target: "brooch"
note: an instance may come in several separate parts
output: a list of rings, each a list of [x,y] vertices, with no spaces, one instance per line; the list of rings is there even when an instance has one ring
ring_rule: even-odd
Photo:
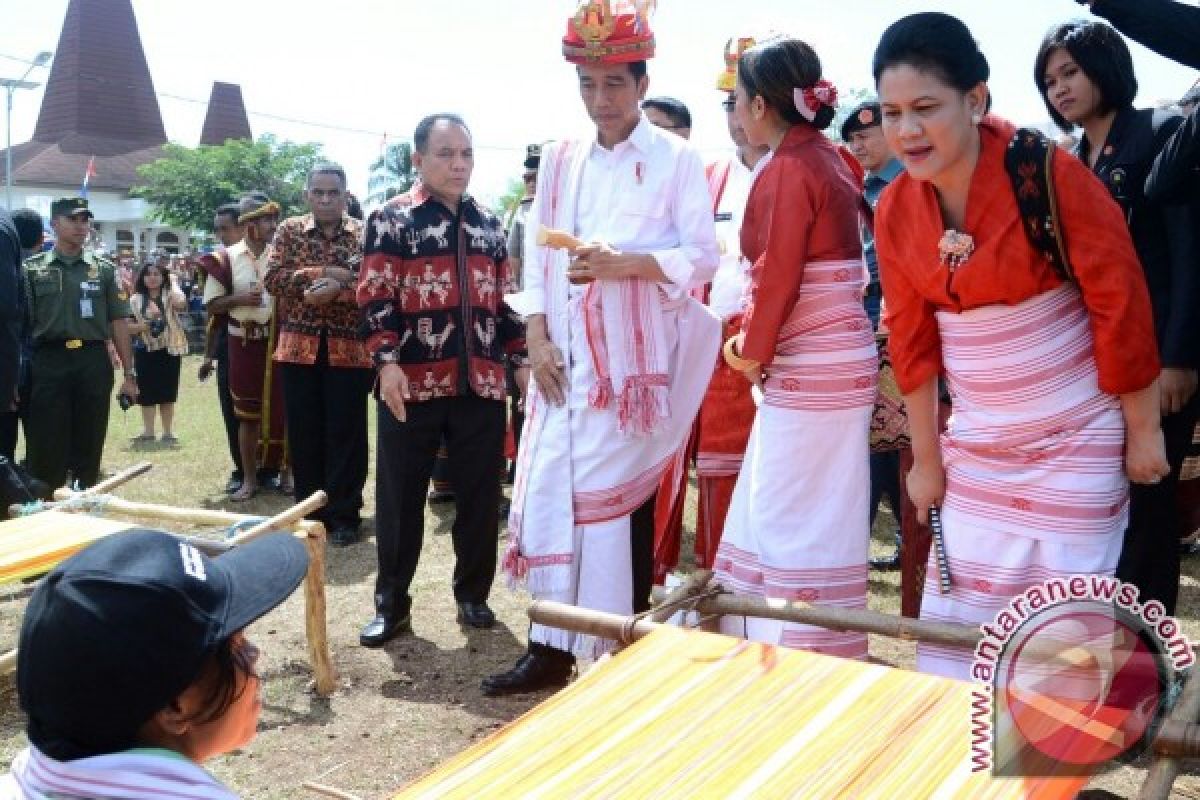
[[[953,271],[967,261],[975,247],[973,237],[953,230],[946,230],[938,245],[939,254],[941,263],[945,264]]]

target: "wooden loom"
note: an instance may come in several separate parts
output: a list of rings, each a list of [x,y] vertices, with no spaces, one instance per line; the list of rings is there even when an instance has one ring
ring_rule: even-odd
[[[528,612],[534,621],[609,638],[629,646],[532,711],[401,791],[396,798],[471,798],[483,796],[590,797],[1029,798],[1073,798],[1090,780],[1085,774],[1035,778],[999,777],[970,770],[971,684],[880,665],[856,662],[659,624],[685,599],[702,612],[759,615],[896,636],[963,644],[978,640],[979,631],[968,626],[926,623],[869,612],[854,612],[853,619],[837,618],[837,610],[796,603],[770,603],[702,591],[710,575],[702,571],[677,590],[648,617],[618,617],[555,603],[535,603]],[[1166,800],[1179,769],[1179,758],[1200,754],[1200,681],[1189,681],[1153,746],[1159,755],[1138,796],[1147,800]]]
[[[268,519],[216,510],[181,508],[163,505],[131,502],[104,493],[151,469],[147,463],[132,467],[82,493],[59,488],[55,493],[57,507],[0,523],[0,584],[47,572],[63,560],[99,538],[150,523],[243,528],[225,541],[196,536],[182,537],[209,556],[217,557],[223,552],[271,532],[289,530],[304,542],[310,559],[304,583],[306,638],[317,694],[328,697],[336,688],[336,673],[330,655],[326,623],[325,572],[325,526],[303,517],[327,503],[326,493],[318,491],[305,500]],[[16,670],[18,652],[14,649],[0,656],[0,676]],[[128,518],[131,522],[98,517],[82,512],[93,511]]]

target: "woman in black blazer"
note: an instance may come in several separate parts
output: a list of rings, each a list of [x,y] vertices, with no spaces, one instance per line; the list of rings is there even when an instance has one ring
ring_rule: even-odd
[[[1076,20],[1054,28],[1046,35],[1036,59],[1035,80],[1053,120],[1066,132],[1079,125],[1084,131],[1075,154],[1090,166],[1122,208],[1150,290],[1161,364],[1162,422],[1171,474],[1156,485],[1134,485],[1131,494],[1130,519],[1117,576],[1138,586],[1143,602],[1156,598],[1173,614],[1178,591],[1180,520],[1174,503],[1180,468],[1188,449],[1200,408],[1196,393],[1200,346],[1200,191],[1165,202],[1147,199],[1146,180],[1162,147],[1184,121],[1180,114],[1132,107],[1138,89],[1130,53],[1122,37],[1106,23]]]

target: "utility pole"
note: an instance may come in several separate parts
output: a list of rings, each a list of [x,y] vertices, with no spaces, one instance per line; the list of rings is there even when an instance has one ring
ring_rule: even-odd
[[[47,50],[38,53],[20,79],[0,79],[0,85],[6,90],[6,113],[5,117],[6,127],[5,180],[5,208],[12,211],[12,163],[11,150],[12,146],[11,133],[11,121],[14,92],[19,89],[34,89],[42,84],[26,80],[33,69],[44,66],[49,62],[53,54]]]

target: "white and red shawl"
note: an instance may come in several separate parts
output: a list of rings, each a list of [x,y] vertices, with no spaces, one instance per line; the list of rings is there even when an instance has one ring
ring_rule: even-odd
[[[502,564],[512,583],[523,582],[534,592],[562,592],[571,589],[575,581],[574,526],[611,520],[631,513],[652,494],[667,464],[688,433],[710,376],[706,370],[686,369],[687,365],[713,363],[720,341],[720,322],[700,303],[688,296],[668,301],[656,283],[637,279],[594,282],[586,291],[582,306],[584,327],[596,382],[588,390],[589,408],[611,414],[590,414],[585,425],[572,430],[568,406],[552,407],[531,382],[526,421],[520,446],[509,526],[509,546]],[[576,203],[589,150],[588,145],[564,140],[543,150],[537,219],[530,219],[526,225],[572,231],[576,215]],[[563,353],[569,353],[569,253],[541,246],[526,249],[544,273],[545,313],[550,338]],[[510,304],[521,312],[520,298],[510,296]]]

